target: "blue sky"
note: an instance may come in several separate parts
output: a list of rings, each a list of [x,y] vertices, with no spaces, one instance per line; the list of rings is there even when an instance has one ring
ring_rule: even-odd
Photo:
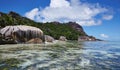
[[[120,40],[120,21],[120,0],[8,0],[0,0],[0,12],[3,12],[8,13],[10,11],[14,11],[18,13],[23,16],[27,17],[38,22],[56,21],[63,22],[74,21],[83,26],[83,27],[85,31],[88,35],[92,35],[98,38],[106,40]]]

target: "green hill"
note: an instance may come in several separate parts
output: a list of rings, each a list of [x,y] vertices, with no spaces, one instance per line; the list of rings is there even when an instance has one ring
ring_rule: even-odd
[[[9,25],[25,25],[37,27],[41,29],[41,31],[42,29],[45,35],[49,35],[55,38],[55,39],[59,39],[60,36],[65,36],[67,39],[72,40],[77,40],[79,36],[88,36],[84,31],[82,27],[76,23],[74,22],[63,23],[55,22],[48,22],[46,23],[36,22],[25,17],[23,17],[16,13],[11,11],[11,12],[7,14],[5,13],[0,12],[0,28],[2,28]]]

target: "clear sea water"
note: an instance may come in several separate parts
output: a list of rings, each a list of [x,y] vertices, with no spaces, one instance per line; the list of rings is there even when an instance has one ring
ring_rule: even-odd
[[[77,45],[77,47],[71,47],[67,48],[64,46],[61,48],[51,48],[51,50],[42,50],[38,51],[32,50],[24,51],[20,52],[23,53],[27,55],[26,59],[25,57],[26,62],[22,63],[19,67],[18,69],[21,70],[52,70],[120,70],[120,42],[109,41],[103,41],[91,42],[88,41],[84,42],[78,42]],[[75,46],[76,44],[76,43],[74,44]]]
[[[48,54],[50,53],[44,51],[45,53],[40,57],[44,56],[44,57],[40,63],[38,59],[38,63],[34,65],[33,63],[33,68],[39,69],[42,70],[50,70],[48,69],[53,70],[81,70],[79,69],[86,70],[120,70],[120,42],[108,42],[102,41],[104,42],[79,42],[79,43],[78,47],[82,47],[83,48],[67,48],[67,50],[64,49],[61,51],[52,50],[51,52],[53,53],[52,55],[57,57],[51,58]]]

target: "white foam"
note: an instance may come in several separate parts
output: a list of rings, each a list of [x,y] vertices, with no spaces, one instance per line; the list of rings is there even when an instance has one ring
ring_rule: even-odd
[[[36,66],[39,68],[46,67],[48,67],[52,64],[57,63],[57,61],[49,61],[48,63],[44,63]]]
[[[85,66],[89,66],[90,64],[90,60],[83,58],[80,63],[80,66],[85,67]]]
[[[83,53],[85,54],[94,53],[107,54],[107,51],[98,50],[94,50],[88,49],[89,50],[84,50]]]
[[[20,66],[23,68],[25,68],[30,65],[34,63],[29,60],[26,60],[25,62],[19,65]]]

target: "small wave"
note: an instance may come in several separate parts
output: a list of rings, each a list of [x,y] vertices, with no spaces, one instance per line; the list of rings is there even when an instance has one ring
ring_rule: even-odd
[[[85,67],[90,65],[90,60],[83,58],[82,57],[80,64],[80,66]]]

